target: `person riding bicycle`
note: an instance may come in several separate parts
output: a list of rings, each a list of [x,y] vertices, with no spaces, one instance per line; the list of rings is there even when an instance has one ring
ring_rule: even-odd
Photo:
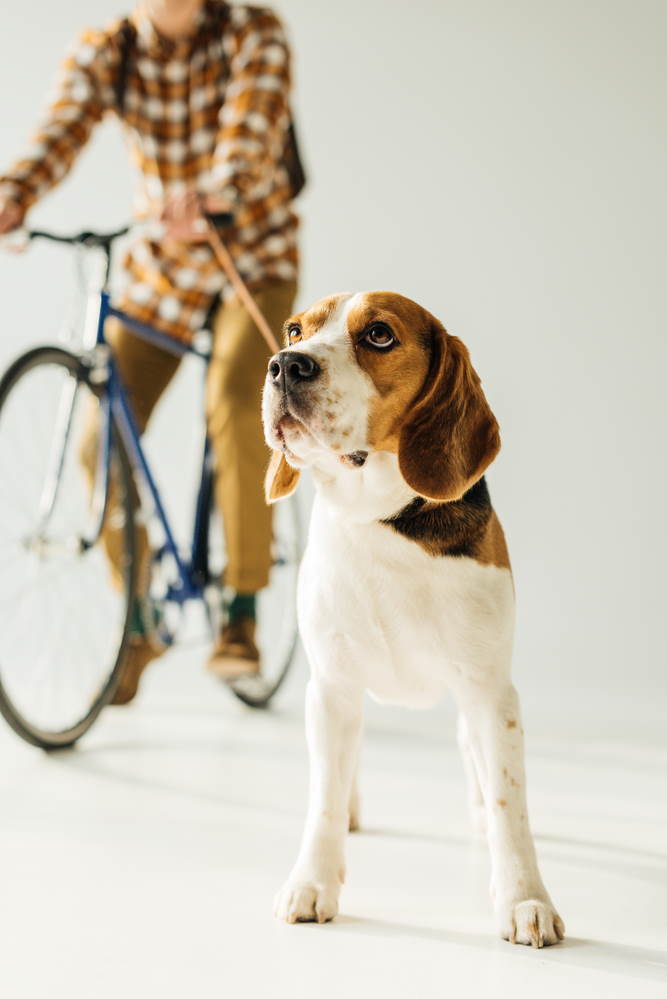
[[[207,426],[217,466],[216,503],[223,517],[227,555],[225,583],[231,592],[225,624],[209,660],[209,669],[226,679],[260,672],[260,661],[255,639],[255,594],[267,585],[271,561],[271,512],[263,498],[263,478],[268,456],[260,422],[260,397],[269,349],[219,267],[206,238],[205,212],[230,212],[234,219],[224,236],[240,272],[273,330],[278,331],[291,311],[296,292],[298,261],[288,151],[290,136],[290,53],[280,21],[270,10],[215,0],[145,0],[130,16],[100,30],[85,30],[63,63],[56,96],[24,157],[0,178],[0,234],[20,226],[29,208],[63,178],[99,120],[108,113],[120,114],[142,180],[137,215],[162,217],[166,231],[163,240],[143,238],[133,243],[123,263],[127,284],[117,306],[129,315],[185,342],[203,326],[214,303],[219,301],[213,324],[213,351],[207,378],[206,403]],[[179,364],[177,357],[139,339],[118,324],[108,336],[141,432]],[[146,601],[138,600],[116,704],[133,699],[144,667],[162,651],[146,622]],[[139,595],[147,593],[150,553],[145,528],[137,526],[137,540],[143,557]],[[97,432],[91,425],[84,459],[94,477]],[[111,526],[106,526],[105,544],[112,563],[114,548]]]

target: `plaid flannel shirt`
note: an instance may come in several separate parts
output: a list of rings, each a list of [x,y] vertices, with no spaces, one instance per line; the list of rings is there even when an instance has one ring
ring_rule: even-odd
[[[190,37],[173,43],[160,36],[146,17],[135,13],[136,42],[128,70],[123,121],[141,181],[136,208],[139,217],[158,211],[166,194],[186,190],[222,195],[235,205],[235,225],[224,236],[243,278],[253,287],[267,280],[295,280],[297,273],[296,217],[291,209],[291,195],[287,172],[281,162],[289,122],[290,56],[281,23],[270,10],[243,5],[228,6],[220,0],[206,0]],[[64,177],[98,121],[117,108],[114,89],[121,58],[120,20],[101,30],[83,31],[62,66],[55,97],[23,158],[0,181],[0,195],[12,198],[26,210]],[[118,306],[136,318],[186,341],[200,328],[216,296],[232,296],[232,290],[207,244],[164,243],[145,238],[134,241],[124,261],[127,282]]]

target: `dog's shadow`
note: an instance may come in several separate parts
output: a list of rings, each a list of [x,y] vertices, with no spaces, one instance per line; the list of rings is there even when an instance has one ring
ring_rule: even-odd
[[[465,932],[443,928],[421,926],[416,924],[344,914],[338,916],[330,926],[343,934],[351,930],[356,934],[386,937],[413,937],[422,941],[476,948],[508,955],[525,955],[530,959],[537,958],[569,966],[667,983],[667,952],[623,944],[569,936],[559,945],[538,950],[532,948],[512,945],[504,941],[496,940],[485,933]]]

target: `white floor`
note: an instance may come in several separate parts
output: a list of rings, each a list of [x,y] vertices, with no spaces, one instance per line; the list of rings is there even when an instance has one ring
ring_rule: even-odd
[[[152,669],[136,706],[109,710],[75,751],[48,756],[23,745],[4,726],[0,732],[0,990],[9,999],[137,997],[423,997],[642,997],[667,995],[667,857],[666,748],[657,709],[638,727],[591,704],[569,719],[564,738],[557,734],[556,709],[526,704],[531,811],[545,878],[567,924],[566,944],[539,952],[506,944],[493,937],[485,851],[469,843],[461,772],[454,747],[451,710],[416,715],[370,709],[363,770],[363,831],[350,838],[348,879],[338,920],[328,925],[281,925],[271,917],[272,897],[292,862],[299,838],[307,778],[301,719],[303,671],[299,670],[274,711],[253,714],[201,673],[202,649],[176,651]]]

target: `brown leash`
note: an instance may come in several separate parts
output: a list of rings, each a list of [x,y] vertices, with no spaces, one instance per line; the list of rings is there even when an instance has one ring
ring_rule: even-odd
[[[218,262],[230,281],[239,299],[245,306],[247,310],[267,344],[272,354],[280,351],[280,346],[267,321],[255,301],[238,271],[231,255],[223,242],[213,221],[208,218],[208,239]]]

